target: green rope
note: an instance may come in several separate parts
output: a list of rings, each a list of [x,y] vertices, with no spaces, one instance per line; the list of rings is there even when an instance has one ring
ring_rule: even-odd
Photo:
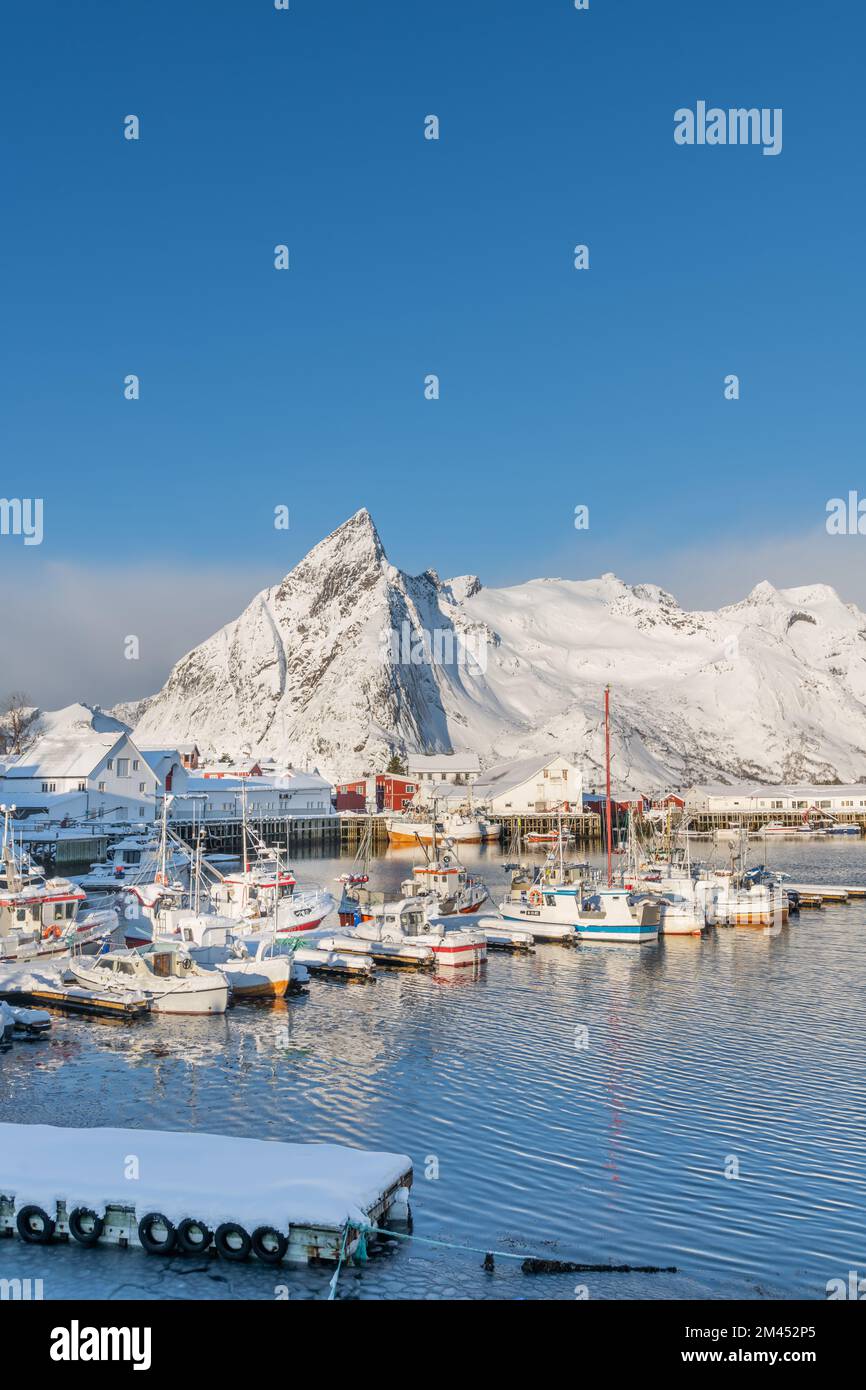
[[[348,1235],[350,1227],[348,1221],[344,1228],[342,1242],[336,1269],[334,1274],[329,1282],[329,1288],[328,1301],[334,1300],[339,1276],[344,1259]]]

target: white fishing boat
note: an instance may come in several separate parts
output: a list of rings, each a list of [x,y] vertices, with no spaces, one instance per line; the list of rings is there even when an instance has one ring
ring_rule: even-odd
[[[717,907],[719,923],[737,927],[770,927],[780,925],[788,920],[789,908],[787,897],[780,884],[754,882],[746,875],[738,873],[717,873]]]
[[[73,957],[67,969],[79,985],[105,993],[115,988],[123,992],[136,990],[150,1000],[153,1011],[167,1014],[204,1015],[222,1014],[227,1010],[229,998],[229,980],[217,969],[206,969],[196,963],[187,952],[178,946],[158,942],[135,950],[112,951],[92,958]]]
[[[523,841],[527,846],[540,847],[548,847],[562,845],[567,845],[573,842],[574,838],[573,832],[565,829],[542,832],[530,832],[523,836]]]
[[[293,872],[280,866],[272,856],[264,860],[247,861],[247,867],[225,876],[211,888],[211,899],[216,912],[233,919],[263,926],[273,925],[278,935],[305,933],[317,929],[336,905],[334,897],[326,890],[318,886],[298,890]]]
[[[432,952],[434,965],[452,968],[478,965],[486,959],[487,942],[483,932],[475,929],[452,927],[444,920],[430,919],[427,914],[427,902],[417,897],[388,902],[383,894],[360,889],[361,916],[350,935],[364,942],[404,948],[429,948]]]
[[[284,949],[285,944],[273,934],[238,931],[238,922],[211,914],[179,909],[171,912],[166,921],[166,928],[156,939],[155,945],[179,943],[197,964],[207,969],[217,968],[228,979],[234,999],[282,998],[290,988],[306,982],[307,972],[296,963],[293,951]]]
[[[166,854],[162,854],[159,839],[153,836],[131,835],[118,841],[109,848],[105,862],[92,864],[86,874],[76,876],[75,882],[90,895],[103,892],[116,892],[127,883],[152,881],[159,875],[168,883],[169,877],[181,872],[189,861],[189,854],[176,847],[170,848]]]
[[[442,841],[448,839],[457,844],[479,844],[499,841],[502,826],[480,814],[452,813],[433,818],[427,819],[404,814],[391,817],[386,822],[389,843],[396,847],[409,847],[417,845],[432,845],[435,837]]]
[[[545,941],[568,939],[606,941],[621,941],[642,944],[658,940],[661,915],[659,900],[650,895],[635,893],[624,887],[605,887],[580,881],[568,883],[547,883],[534,885],[523,891],[518,899],[511,896],[499,904],[499,912],[505,920],[519,925],[530,931],[536,940]]]
[[[450,847],[440,852],[438,842],[434,839],[432,856],[423,864],[414,865],[411,877],[402,883],[401,890],[404,897],[420,899],[427,903],[427,916],[444,917],[477,913],[488,897],[487,888],[481,879],[468,873]]]
[[[333,895],[317,885],[298,891],[295,873],[284,863],[280,850],[268,846],[247,821],[246,787],[242,791],[242,847],[239,870],[220,876],[210,889],[210,901],[215,911],[222,915],[274,930],[278,935],[291,935],[316,930],[336,905]]]
[[[22,961],[62,954],[99,940],[118,924],[114,912],[93,912],[79,918],[79,911],[85,900],[85,892],[69,879],[57,877],[47,878],[42,870],[22,851],[15,850],[12,814],[15,807],[2,807],[4,822],[2,845],[0,849],[0,961]]]

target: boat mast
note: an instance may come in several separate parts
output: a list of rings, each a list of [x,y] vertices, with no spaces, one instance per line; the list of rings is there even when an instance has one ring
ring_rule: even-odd
[[[2,847],[2,859],[6,868],[6,874],[7,886],[12,893],[20,891],[22,884],[19,878],[14,853],[14,830],[10,841],[10,822],[16,807],[4,805],[0,808],[4,815],[4,827]]]
[[[558,830],[560,870],[560,882],[564,883],[563,839],[562,834],[562,808],[560,803],[558,810]]]
[[[606,823],[607,857],[607,886],[612,888],[611,800],[610,744],[609,705],[610,689],[607,685],[605,691],[605,754],[606,776],[606,807],[605,811]]]
[[[247,860],[247,812],[246,789],[246,781],[242,778],[242,863],[244,876],[248,872],[249,868]]]

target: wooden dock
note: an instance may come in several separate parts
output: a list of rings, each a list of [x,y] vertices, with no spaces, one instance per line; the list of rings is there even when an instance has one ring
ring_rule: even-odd
[[[822,902],[835,903],[844,903],[853,898],[857,899],[866,898],[866,885],[843,885],[784,883],[784,886],[798,893],[801,897],[820,898]]]
[[[290,856],[315,848],[337,850],[341,841],[341,817],[337,815],[325,816],[303,816],[295,815],[258,817],[248,815],[248,824],[268,847],[281,850]],[[172,831],[189,845],[196,844],[201,833],[204,838],[204,852],[240,855],[242,851],[242,819],[208,819],[202,820],[174,820],[170,823]]]
[[[129,1000],[114,998],[107,994],[101,995],[87,992],[79,987],[70,988],[41,986],[37,988],[11,989],[0,989],[0,999],[12,1005],[40,1007],[54,1011],[87,1015],[95,1017],[119,1019],[126,1021],[137,1021],[149,1016],[151,1007],[149,999]]]

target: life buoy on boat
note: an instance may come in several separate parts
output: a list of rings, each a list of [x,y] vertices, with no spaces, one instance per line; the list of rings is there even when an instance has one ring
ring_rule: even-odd
[[[540,889],[532,889],[529,894],[529,904],[536,907],[541,905],[542,901],[542,895]]]

